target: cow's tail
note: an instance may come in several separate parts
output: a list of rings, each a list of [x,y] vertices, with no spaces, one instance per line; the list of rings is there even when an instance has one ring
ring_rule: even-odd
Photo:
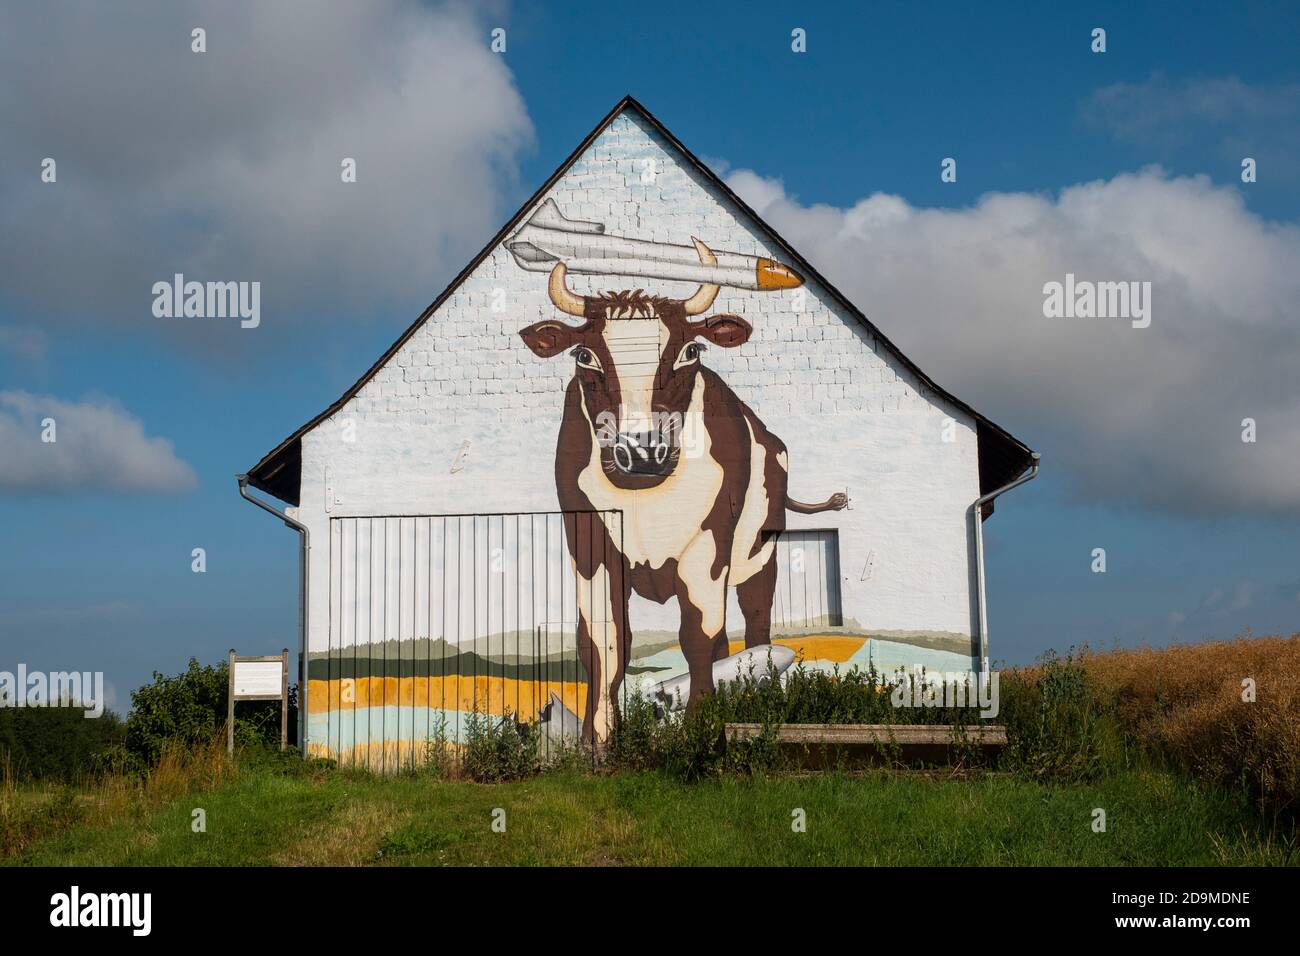
[[[843,510],[848,504],[849,499],[846,493],[837,492],[825,501],[817,504],[811,504],[800,502],[787,496],[785,500],[785,508],[790,511],[802,514],[814,514],[829,511]]]

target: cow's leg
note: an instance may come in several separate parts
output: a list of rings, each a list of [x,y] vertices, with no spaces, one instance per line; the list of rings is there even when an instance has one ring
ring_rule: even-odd
[[[589,577],[579,574],[577,582],[578,626],[578,653],[588,675],[588,690],[583,722],[583,737],[590,743],[603,743],[608,737],[614,716],[618,692],[626,670],[628,642],[625,637],[627,617],[627,596],[621,585],[623,576],[617,563],[613,574],[606,564],[601,564]]]
[[[679,560],[676,591],[681,613],[679,643],[686,660],[690,677],[690,689],[687,705],[691,708],[701,696],[714,691],[712,663],[727,656],[728,649],[725,626],[727,575],[727,567],[716,568],[718,550],[714,533],[704,531],[690,544]]]
[[[774,548],[771,555],[762,569],[744,582],[736,586],[737,601],[745,621],[745,647],[750,648],[770,644],[771,614],[777,575],[776,552]]]
[[[578,610],[577,651],[588,678],[582,732],[583,738],[593,745],[607,739],[614,713],[616,694],[624,677],[630,642],[627,632],[628,572],[626,560],[615,546],[604,518],[596,513],[571,513],[565,515],[564,522],[576,579],[576,602]]]
[[[745,646],[749,648],[770,644],[771,615],[777,575],[777,542],[786,525],[786,514],[788,453],[783,443],[755,420],[750,424],[755,438],[754,457],[747,500],[766,508],[760,529],[750,537],[738,538],[738,544],[743,545],[743,553],[735,559],[735,567],[744,569],[750,576],[736,585],[737,601],[745,621]],[[759,561],[758,570],[749,573]]]

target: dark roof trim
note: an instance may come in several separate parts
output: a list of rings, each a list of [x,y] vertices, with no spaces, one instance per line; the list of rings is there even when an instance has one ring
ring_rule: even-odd
[[[637,100],[629,95],[622,98],[549,177],[383,355],[338,400],[286,438],[248,472],[250,484],[293,505],[300,505],[301,437],[343,407],[390,360],[438,308],[521,222],[528,211],[544,196],[617,116],[629,108],[636,111],[655,131],[675,147],[707,181],[757,223],[784,254],[807,277],[811,277],[895,355],[925,386],[976,419],[979,448],[980,491],[982,495],[1020,476],[1030,465],[1031,449],[1017,438],[938,385],[889,340],[858,308],[779,235]]]
[[[295,506],[300,504],[301,437],[343,407],[406,343],[424,323],[462,283],[522,221],[525,214],[541,199],[613,120],[629,105],[645,112],[630,96],[626,96],[610,111],[534,194],[530,197],[485,246],[460,272],[402,335],[339,399],[284,440],[248,472],[250,484]]]

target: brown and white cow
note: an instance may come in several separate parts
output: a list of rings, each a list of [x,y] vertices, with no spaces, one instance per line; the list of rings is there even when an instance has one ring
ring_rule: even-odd
[[[785,527],[785,510],[812,513],[843,508],[848,500],[842,493],[813,506],[787,498],[787,448],[701,359],[706,347],[734,348],[748,341],[753,327],[739,316],[723,314],[696,319],[711,307],[719,286],[703,285],[685,301],[646,295],[640,290],[581,297],[569,291],[562,263],[550,274],[549,297],[560,311],[583,321],[580,325],[544,320],[519,332],[531,351],[545,359],[569,352],[576,367],[567,391],[554,466],[558,496],[565,518],[567,542],[578,579],[578,650],[589,672],[583,736],[604,741],[632,646],[626,611],[630,591],[662,604],[675,595],[681,610],[679,642],[690,672],[689,705],[713,690],[712,664],[728,655],[725,621],[728,587],[734,587],[744,617],[746,647],[770,643],[770,622],[776,575],[775,539]],[[713,265],[717,258],[698,240],[693,240],[702,263]],[[621,523],[606,513],[622,511]]]

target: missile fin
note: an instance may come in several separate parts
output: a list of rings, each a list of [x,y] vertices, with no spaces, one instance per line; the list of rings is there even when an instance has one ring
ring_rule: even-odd
[[[520,267],[530,271],[538,271],[548,267],[559,261],[558,257],[543,250],[532,243],[525,241],[513,241],[506,245]]]
[[[528,225],[577,233],[592,234],[603,234],[605,230],[604,223],[576,220],[565,217],[553,199],[548,197],[528,221]]]

